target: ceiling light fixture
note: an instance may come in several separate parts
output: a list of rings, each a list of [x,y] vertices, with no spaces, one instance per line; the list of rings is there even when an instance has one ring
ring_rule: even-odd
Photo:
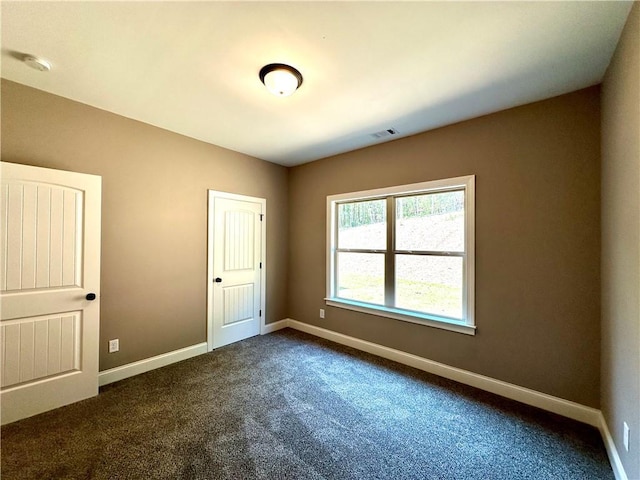
[[[43,72],[47,72],[51,70],[51,64],[47,61],[41,58],[35,57],[30,55],[26,55],[23,59],[24,63],[30,67],[36,70]]]
[[[303,78],[300,72],[295,68],[285,64],[274,63],[265,66],[260,70],[259,75],[261,81],[272,94],[283,97],[289,96],[297,90],[303,82]]]

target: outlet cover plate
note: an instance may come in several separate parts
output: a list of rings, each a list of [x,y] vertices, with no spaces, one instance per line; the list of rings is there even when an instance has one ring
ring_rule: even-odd
[[[109,353],[113,353],[119,351],[119,339],[109,340]]]

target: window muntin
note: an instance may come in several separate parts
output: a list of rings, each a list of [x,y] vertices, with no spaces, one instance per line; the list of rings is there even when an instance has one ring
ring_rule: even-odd
[[[328,211],[327,304],[340,307],[436,326],[466,333],[474,334],[473,308],[474,234],[474,176],[469,176],[431,182],[328,197]]]

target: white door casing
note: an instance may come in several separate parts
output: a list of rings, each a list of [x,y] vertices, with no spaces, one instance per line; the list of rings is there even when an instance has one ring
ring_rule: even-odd
[[[101,182],[99,176],[0,162],[1,189],[0,194],[0,357],[2,364],[0,371],[0,394],[2,425],[97,395],[98,391],[98,364],[100,276]],[[89,293],[96,294],[93,301],[86,299]]]
[[[210,190],[208,201],[209,209],[208,220],[208,346],[210,350],[259,334],[264,327],[265,311],[265,279],[266,265],[264,260],[265,244],[265,220],[266,200],[258,198],[220,192]]]

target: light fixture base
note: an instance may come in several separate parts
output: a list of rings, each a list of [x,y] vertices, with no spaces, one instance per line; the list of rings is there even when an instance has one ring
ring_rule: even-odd
[[[43,72],[47,72],[51,70],[51,64],[47,61],[41,58],[36,57],[31,55],[27,55],[23,57],[23,62],[28,66],[36,70]]]
[[[263,66],[259,72],[259,77],[261,81],[267,88],[270,92],[277,96],[288,96],[294,93],[303,83],[303,78],[300,72],[292,66],[280,63],[274,63]]]

